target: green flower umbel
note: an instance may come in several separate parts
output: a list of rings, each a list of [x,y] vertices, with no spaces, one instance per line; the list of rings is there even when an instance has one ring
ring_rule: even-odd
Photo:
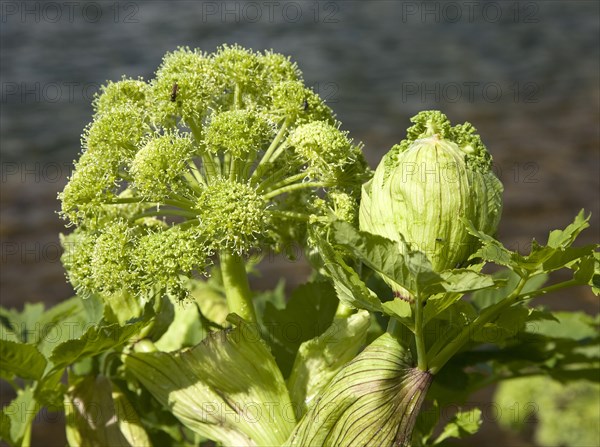
[[[477,248],[475,239],[467,232],[463,219],[471,221],[477,229],[490,235],[495,233],[501,215],[503,186],[492,171],[491,157],[472,126],[467,123],[452,127],[446,116],[438,111],[424,111],[411,119],[416,124],[407,130],[407,138],[391,149],[377,168],[374,178],[363,186],[362,199],[359,217],[361,229],[397,241],[404,240],[412,249],[424,252],[429,258],[437,271],[456,267],[466,261]]]
[[[231,285],[227,294],[249,295],[241,258],[251,251],[286,247],[292,238],[303,241],[308,223],[319,223],[331,218],[330,209],[338,209],[341,196],[353,207],[343,210],[348,221],[356,217],[360,186],[370,175],[359,146],[351,142],[321,98],[304,84],[297,66],[284,56],[270,52],[258,53],[236,46],[223,46],[213,55],[183,47],[166,55],[153,80],[125,79],[105,85],[94,102],[95,116],[83,135],[83,150],[68,184],[60,195],[63,217],[78,228],[74,234],[63,239],[71,252],[82,252],[91,260],[87,264],[64,257],[70,279],[80,292],[112,295],[123,289],[138,297],[167,293],[185,295],[186,277],[203,272],[215,254],[220,259],[224,282]],[[250,305],[247,313],[232,306],[244,317],[252,318]]]

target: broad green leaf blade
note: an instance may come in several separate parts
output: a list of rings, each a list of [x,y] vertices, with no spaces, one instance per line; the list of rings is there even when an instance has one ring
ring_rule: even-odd
[[[513,337],[519,332],[525,328],[525,325],[531,310],[519,304],[507,308],[494,320],[487,323],[473,332],[471,341],[494,344],[500,344]]]
[[[223,327],[228,326],[226,319],[229,312],[222,284],[220,281],[220,272],[216,269],[212,272],[212,276],[206,281],[192,280],[190,283],[192,287],[191,294],[192,297],[198,305],[204,317],[211,322]]]
[[[385,333],[370,345],[352,361],[341,369],[299,423],[285,445],[295,447],[315,446],[330,447],[347,447],[361,445],[388,447],[394,445],[409,446],[415,421],[432,379],[430,374],[414,368],[410,355],[390,333]]]
[[[442,432],[434,442],[433,445],[437,445],[446,439],[451,438],[463,438],[476,433],[482,424],[481,411],[478,407],[467,411],[459,411],[445,427]]]
[[[24,343],[37,343],[40,337],[39,325],[35,327],[44,312],[44,305],[41,303],[30,304],[32,303],[25,303],[23,311],[20,312],[14,309],[6,309],[0,306],[0,339],[4,340],[13,341]]]
[[[403,299],[399,298],[394,298],[393,300],[385,302],[382,305],[385,313],[399,321],[407,327],[410,331],[414,332],[414,325],[413,310],[411,304],[407,301]]]
[[[138,334],[151,323],[148,316],[143,320],[132,322],[124,326],[113,324],[106,326],[91,326],[80,338],[67,341],[57,346],[52,352],[50,361],[54,364],[55,368],[64,367],[86,357],[91,357],[122,345]]]
[[[42,376],[46,367],[47,362],[45,357],[41,354],[35,346],[31,344],[15,343],[17,342],[0,340],[0,376],[11,379],[15,376],[25,379],[39,380]]]
[[[20,313],[13,310],[0,309],[0,330],[1,334],[0,338],[15,341],[20,341],[35,345],[44,356],[49,356],[54,348],[65,341],[80,337],[87,328],[100,321],[101,317],[91,319],[84,305],[84,300],[78,297],[72,297],[44,311],[43,304],[35,305],[26,304],[24,311]]]
[[[509,269],[505,269],[495,273],[493,276],[494,280],[497,284],[502,284],[501,287],[494,289],[491,288],[475,291],[472,296],[472,303],[479,311],[497,303],[511,294],[514,290],[519,282],[520,278],[518,274]],[[548,274],[539,274],[529,278],[522,290],[522,294],[540,289],[548,279]]]
[[[301,285],[292,292],[290,299],[284,309],[278,309],[271,303],[267,301],[263,318],[263,325],[266,339],[270,346],[284,377],[289,376],[298,349],[302,343],[320,335],[331,325],[339,302],[336,296],[335,290],[329,281],[319,281]]]
[[[9,404],[4,406],[0,412],[0,420],[2,424],[0,431],[2,439],[8,441],[11,445],[20,446],[28,430],[31,430],[32,423],[41,408],[35,399],[34,392],[34,387],[28,385],[25,389],[18,390],[16,398],[12,400]]]
[[[589,227],[590,214],[586,219],[584,210],[582,209],[575,218],[573,222],[567,226],[564,230],[554,230],[550,232],[548,239],[547,246],[554,248],[565,248],[571,246],[575,239],[584,229]]]
[[[493,287],[497,284],[490,275],[481,274],[471,270],[465,269],[456,269],[443,272],[441,274],[444,280],[441,285],[446,292],[457,293],[465,293]]]
[[[448,293],[444,294],[440,294],[429,298],[425,307],[423,311],[423,325],[425,326],[434,318],[443,312],[450,307],[455,303],[461,299],[462,295],[459,293]]]
[[[172,304],[174,311],[174,319],[165,332],[156,343],[156,346],[159,350],[168,352],[195,345],[201,341],[207,335],[207,331],[203,327],[201,319],[196,303],[191,301],[180,301]]]
[[[110,383],[108,379],[102,376],[90,376],[81,377],[69,377],[69,388],[65,398],[66,434],[69,445],[74,446],[98,447],[105,446],[126,447],[130,445],[120,431],[116,422],[117,418],[112,400]]]
[[[383,310],[381,303],[377,296],[362,282],[357,273],[346,264],[341,257],[328,242],[321,238],[316,238],[320,253],[324,261],[324,267],[330,276],[339,299],[344,303],[355,308],[368,310],[374,312],[382,312]]]
[[[351,225],[346,222],[335,222],[332,224],[333,230],[332,235],[334,242],[349,250],[352,254],[363,262],[369,267],[380,274],[388,280],[415,294],[417,286],[411,273],[410,268],[402,253],[409,253],[408,247],[401,248],[398,242],[392,241],[381,236],[357,230]],[[417,268],[413,265],[413,270]]]
[[[570,247],[558,250],[554,250],[552,254],[548,259],[544,261],[543,266],[544,271],[549,272],[568,266],[570,263],[578,259],[592,256],[592,254],[597,247],[595,244],[591,244],[581,247]]]
[[[38,348],[45,356],[50,356],[54,348],[64,342],[81,337],[87,328],[100,321],[100,319],[95,320],[91,319],[83,304],[84,300],[79,297],[75,296],[52,307],[45,312],[41,317],[39,323],[41,330],[41,337],[38,341]]]
[[[288,387],[298,420],[306,411],[307,407],[311,406],[316,397],[345,364],[354,358],[364,343],[370,324],[370,313],[362,310],[346,318],[334,318],[332,325],[320,336],[302,343],[297,354],[288,383]]]
[[[138,352],[127,355],[124,360],[126,367],[154,397],[173,413],[184,425],[200,435],[226,445],[245,446],[268,445],[281,445],[290,434],[295,424],[295,419],[291,411],[291,403],[284,381],[272,355],[261,338],[257,328],[247,324],[237,316],[232,316],[232,322],[238,327],[211,334],[200,344],[192,348],[171,353],[159,352]]]

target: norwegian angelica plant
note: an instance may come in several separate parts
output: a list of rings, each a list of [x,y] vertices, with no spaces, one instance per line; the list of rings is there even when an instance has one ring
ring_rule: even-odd
[[[303,83],[300,69],[286,57],[272,52],[257,53],[237,46],[222,46],[213,55],[183,47],[166,55],[153,80],[127,79],[106,84],[94,101],[95,117],[82,136],[83,150],[72,175],[60,197],[62,204],[61,215],[77,229],[62,241],[68,248],[64,260],[70,281],[82,295],[98,292],[104,295],[124,293],[142,302],[164,293],[186,297],[188,277],[206,272],[213,259],[218,256],[230,310],[251,321],[255,320],[243,258],[252,251],[281,250],[289,243],[304,241],[307,223],[316,226],[333,218],[355,220],[361,184],[370,176],[359,145],[353,143],[322,99]]]

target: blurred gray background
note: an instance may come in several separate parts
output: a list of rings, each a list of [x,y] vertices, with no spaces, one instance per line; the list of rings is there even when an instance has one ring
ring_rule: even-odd
[[[0,295],[3,306],[21,308],[26,301],[59,302],[73,293],[63,276],[57,234],[65,228],[55,213],[58,208],[56,193],[61,190],[80,149],[80,133],[91,118],[91,99],[102,83],[126,76],[151,78],[164,53],[183,44],[210,52],[223,43],[237,43],[257,50],[270,49],[290,55],[304,72],[305,81],[325,98],[354,139],[364,142],[366,155],[372,166],[394,144],[403,139],[411,116],[423,109],[441,109],[455,122],[472,121],[494,157],[496,172],[505,185],[505,210],[498,237],[511,247],[525,249],[532,237],[544,241],[550,229],[565,226],[582,207],[593,213],[591,227],[581,242],[598,242],[600,205],[599,200],[600,146],[599,1],[490,1],[426,2],[376,0],[372,1],[253,1],[41,2],[1,1],[0,6],[0,48],[1,252]],[[291,285],[302,281],[307,269],[301,264],[279,259],[265,263],[257,287],[272,287],[279,275],[285,275]],[[584,288],[543,301],[557,309],[581,308],[596,314],[599,302]],[[479,445],[500,445],[492,423],[488,421]],[[502,445],[530,445],[525,441],[511,438]],[[61,432],[56,423],[51,427],[61,445]]]

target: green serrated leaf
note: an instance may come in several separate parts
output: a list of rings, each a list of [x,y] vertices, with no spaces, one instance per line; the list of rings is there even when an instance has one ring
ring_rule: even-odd
[[[45,358],[34,345],[0,340],[0,376],[10,379],[15,376],[26,379],[39,380],[42,376],[45,370],[47,362]]]
[[[513,292],[519,282],[520,278],[518,274],[508,269],[494,273],[493,277],[494,281],[502,286],[496,289],[487,288],[489,289],[475,291],[472,296],[472,303],[479,311],[497,303],[508,296]],[[548,279],[548,275],[544,273],[535,275],[529,278],[523,288],[522,293],[532,292],[540,288]]]
[[[382,304],[385,313],[390,316],[395,318],[403,324],[414,333],[414,323],[412,306],[409,302],[404,300],[400,298],[395,298],[392,300],[386,302]]]
[[[502,282],[495,280],[492,276],[479,273],[466,269],[453,269],[441,273],[443,280],[440,284],[443,289],[447,292],[456,293],[466,293],[497,286]]]
[[[333,238],[336,243],[342,246],[363,262],[370,268],[379,273],[391,285],[394,290],[404,289],[414,296],[418,293],[425,294],[437,293],[443,280],[442,276],[434,271],[431,262],[424,253],[418,251],[410,250],[408,246],[400,247],[401,242],[391,241],[381,236],[357,230],[351,225],[345,222],[333,222]]]
[[[25,303],[23,311],[20,312],[14,309],[6,309],[0,306],[0,339],[24,343],[36,343],[40,336],[39,326],[36,326],[44,311],[44,305],[41,303],[30,304],[32,303]]]
[[[187,427],[202,436],[227,445],[245,446],[266,445],[282,445],[295,425],[295,418],[290,412],[291,404],[285,384],[273,357],[263,341],[257,328],[246,323],[233,314],[231,322],[237,327],[210,334],[203,342],[192,348],[171,353],[157,352],[138,352],[127,355],[124,359],[126,367],[161,404],[167,408]]]
[[[585,211],[582,209],[575,218],[573,222],[567,226],[564,230],[554,230],[550,232],[548,239],[547,246],[554,248],[564,248],[570,246],[582,230],[589,227],[589,220],[591,216],[585,217]]]
[[[83,304],[83,300],[78,297],[73,297],[47,310],[41,317],[39,322],[41,330],[41,337],[38,341],[38,347],[44,355],[49,356],[55,347],[66,341],[81,337],[86,329],[100,321],[91,319]]]
[[[575,248],[571,246],[580,232],[589,226],[588,222],[590,217],[585,218],[583,209],[576,217],[573,223],[563,230],[555,230],[550,233],[546,246],[539,245],[536,241],[532,241],[530,254],[524,257],[518,253],[507,250],[501,243],[490,236],[478,231],[471,223],[465,222],[470,233],[478,238],[483,246],[471,258],[481,258],[505,266],[517,272],[528,272],[533,275],[572,266],[579,259],[591,254],[598,245],[590,245]]]
[[[545,272],[550,272],[567,266],[578,259],[591,256],[593,252],[598,246],[594,244],[581,247],[570,247],[563,249],[553,249],[552,256],[543,262],[543,268]]]
[[[578,284],[587,285],[593,285],[593,280],[595,272],[596,266],[596,260],[592,254],[588,255],[588,256],[581,258],[575,267],[575,272],[573,278]]]
[[[361,280],[356,272],[348,266],[328,242],[321,238],[316,238],[320,253],[324,261],[324,267],[330,276],[339,299],[345,304],[355,308],[363,309],[375,312],[382,312],[383,310],[380,300]]]
[[[513,337],[524,328],[529,315],[530,310],[521,305],[516,305],[504,310],[496,319],[484,325],[472,334],[472,340],[476,342],[495,344],[500,344]]]
[[[503,244],[487,234],[476,229],[474,225],[469,221],[462,221],[464,222],[469,233],[479,239],[482,245],[470,258],[473,259],[480,258],[487,261],[493,262],[499,265],[510,267],[515,266],[520,257],[518,254],[512,252],[504,247]]]
[[[141,320],[132,322],[124,326],[117,324],[113,324],[105,326],[92,326],[79,338],[67,341],[57,346],[52,352],[50,359],[55,368],[64,367],[77,361],[85,357],[91,357],[124,344],[150,324],[149,316]]]
[[[404,259],[398,242],[392,241],[381,236],[361,231],[359,231],[347,222],[334,222],[332,225],[333,230],[332,235],[334,242],[349,250],[352,254],[362,261],[369,267],[380,274],[385,278],[408,290],[412,293],[416,293],[416,284],[412,283],[411,273],[407,264]],[[405,251],[409,251],[407,247]]]
[[[31,430],[32,423],[35,417],[40,410],[40,406],[36,401],[34,395],[34,386],[28,386],[17,391],[17,397],[8,404],[4,406],[0,412],[0,420],[2,424],[0,431],[3,439],[15,446],[20,446],[24,438],[30,436],[27,432]]]
[[[467,411],[459,411],[445,427],[440,435],[436,439],[432,445],[437,445],[449,438],[463,438],[476,433],[479,429],[482,422],[481,415],[481,411],[478,407]]]
[[[315,400],[318,395],[342,367],[346,363],[353,359],[364,344],[370,324],[370,314],[366,311],[360,311],[346,318],[336,318],[328,329],[321,335],[303,343],[299,349],[292,369],[292,373],[288,381],[288,387],[297,418],[300,419]]]

